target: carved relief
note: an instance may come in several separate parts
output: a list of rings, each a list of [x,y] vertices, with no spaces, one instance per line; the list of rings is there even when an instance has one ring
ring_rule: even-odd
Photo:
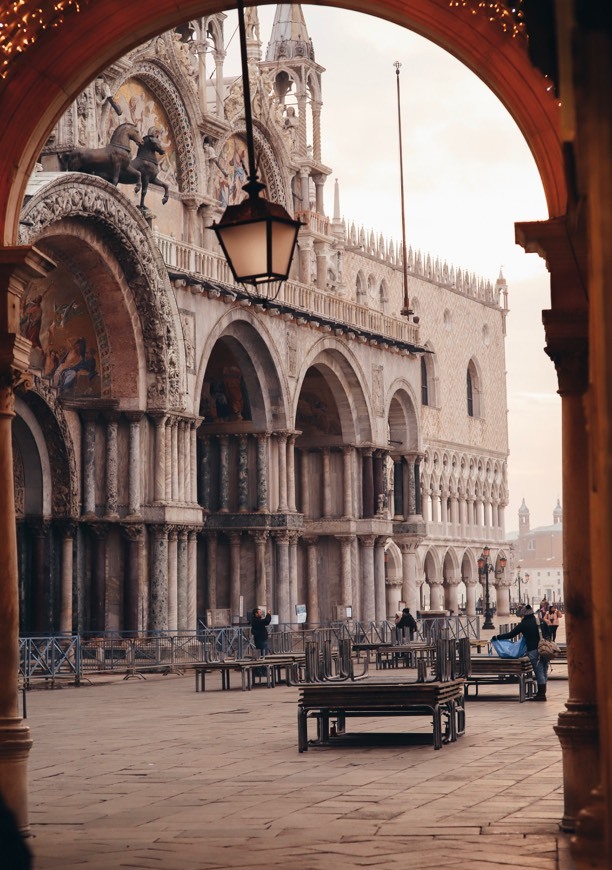
[[[18,441],[16,440],[14,430],[12,430],[13,473],[14,479],[15,507],[15,512],[17,517],[23,517],[25,514],[25,473],[23,459]]]

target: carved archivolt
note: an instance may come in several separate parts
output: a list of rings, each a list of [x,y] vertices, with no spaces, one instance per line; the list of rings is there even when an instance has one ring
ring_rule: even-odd
[[[183,389],[183,377],[179,364],[180,357],[176,326],[175,313],[171,304],[174,300],[163,259],[152,241],[149,227],[137,210],[128,203],[118,191],[102,179],[92,176],[83,184],[75,175],[66,173],[65,177],[53,181],[30,201],[23,210],[22,220],[31,225],[21,225],[20,242],[33,244],[49,226],[65,218],[80,218],[95,225],[119,263],[133,296],[141,324],[148,371],[156,376],[149,388],[149,404],[154,408],[180,407]]]

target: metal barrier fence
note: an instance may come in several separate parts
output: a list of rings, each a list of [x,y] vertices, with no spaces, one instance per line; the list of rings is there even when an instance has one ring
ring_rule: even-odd
[[[25,689],[42,680],[53,686],[57,680],[71,679],[77,685],[91,674],[123,673],[126,677],[150,671],[179,671],[195,663],[240,659],[255,656],[255,649],[249,625],[235,627],[217,628],[200,627],[198,631],[134,633],[107,632],[93,636],[79,636],[25,637],[20,640],[20,675]],[[305,652],[308,643],[339,645],[344,640],[363,643],[391,643],[396,636],[395,626],[385,621],[381,623],[367,623],[348,621],[307,629],[302,626],[274,626],[270,632],[269,645],[271,653]],[[453,617],[445,619],[417,620],[417,636],[421,639],[435,641],[442,637],[453,639],[480,636],[480,617]]]

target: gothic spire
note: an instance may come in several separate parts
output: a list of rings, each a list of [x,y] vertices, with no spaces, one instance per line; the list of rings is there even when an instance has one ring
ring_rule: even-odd
[[[297,4],[277,4],[276,11],[266,55],[266,61],[274,61],[285,58],[307,57],[314,61],[314,50],[308,32],[301,6]]]

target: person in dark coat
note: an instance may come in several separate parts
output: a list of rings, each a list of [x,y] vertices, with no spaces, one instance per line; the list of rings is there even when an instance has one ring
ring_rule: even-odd
[[[401,618],[396,623],[396,628],[402,631],[402,636],[405,636],[406,629],[408,630],[409,640],[413,641],[415,632],[417,628],[417,624],[411,613],[409,608],[405,607],[402,612]]]
[[[502,640],[511,639],[522,633],[527,645],[527,653],[530,659],[535,673],[538,689],[535,701],[546,701],[546,688],[549,662],[542,659],[538,653],[538,645],[540,638],[539,627],[534,612],[529,604],[522,608],[522,620],[509,632],[495,636],[491,640]]]
[[[271,611],[268,610],[267,615],[263,617],[263,610],[260,608],[254,608],[251,624],[251,631],[253,636],[256,650],[259,650],[262,657],[268,654],[269,651],[267,626],[271,623]]]

